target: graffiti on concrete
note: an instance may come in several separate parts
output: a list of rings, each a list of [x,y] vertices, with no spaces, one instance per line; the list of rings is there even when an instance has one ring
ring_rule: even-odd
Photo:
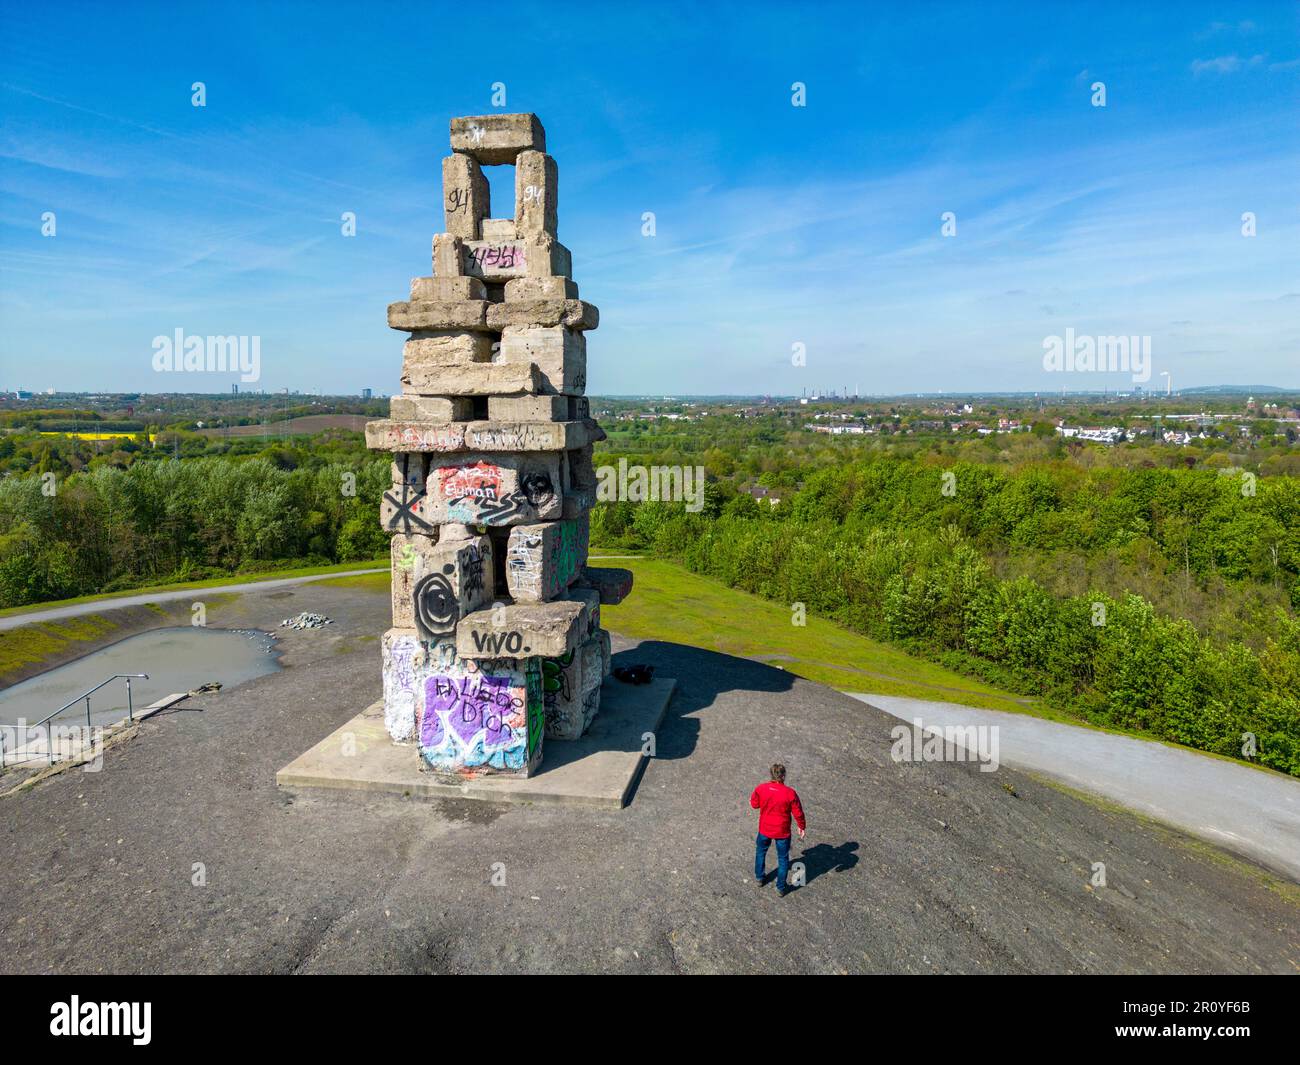
[[[384,715],[385,725],[391,737],[398,742],[410,739],[414,733],[418,710],[417,703],[420,694],[415,665],[420,650],[418,641],[410,636],[396,636],[385,640],[383,677],[384,695]]]
[[[489,767],[506,770],[523,770],[540,747],[540,732],[535,733],[536,719],[540,714],[540,698],[534,698],[535,665],[502,673],[480,671],[452,674],[435,673],[425,681],[425,702],[420,734],[421,753],[432,767],[453,769]]]
[[[465,569],[463,580],[463,589],[467,597],[472,597],[483,590],[484,584],[483,568],[484,564],[484,553],[477,544],[472,543],[467,546],[466,552]]]
[[[441,467],[435,470],[433,478],[439,496],[451,502],[460,502],[468,499],[481,504],[497,500],[501,497],[503,472],[500,466],[484,461],[464,465]]]
[[[455,570],[450,564],[443,567],[443,572],[427,574],[418,581],[414,591],[416,625],[426,637],[436,637],[454,632],[456,622],[459,617],[459,604],[449,576]]]
[[[423,516],[422,508],[426,495],[425,490],[412,482],[410,465],[412,456],[404,453],[401,458],[402,483],[384,493],[383,500],[386,517],[385,526],[388,530],[408,534],[415,532],[428,532],[435,527]]]

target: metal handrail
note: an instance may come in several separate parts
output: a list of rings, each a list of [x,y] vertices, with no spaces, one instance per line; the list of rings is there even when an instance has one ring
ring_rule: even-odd
[[[131,679],[150,679],[148,674],[120,674],[111,676],[99,684],[71,700],[39,722],[24,726],[26,730],[34,730],[42,727],[75,704],[84,699],[86,703],[87,728],[91,727],[92,721],[90,702],[90,696],[100,689],[118,679],[126,679],[128,703],[128,720],[133,722],[133,703],[131,687]],[[47,751],[50,765],[54,763],[54,748],[52,736],[47,739]],[[3,726],[0,726],[0,767],[4,766],[3,749]]]

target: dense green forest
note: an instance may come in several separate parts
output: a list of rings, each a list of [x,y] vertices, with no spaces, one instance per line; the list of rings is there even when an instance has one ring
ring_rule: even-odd
[[[842,625],[1049,702],[1089,721],[1140,731],[1239,758],[1246,733],[1256,737],[1254,761],[1300,776],[1300,480],[1287,474],[1295,449],[1260,446],[1240,455],[1216,443],[1200,448],[1082,446],[1039,433],[977,439],[845,440],[804,432],[779,415],[668,426],[613,423],[596,461],[702,466],[709,479],[702,511],[688,514],[680,503],[601,502],[592,515],[593,546],[647,551],[746,590],[832,618]],[[388,458],[367,453],[357,434],[340,431],[283,440],[211,438],[175,430],[167,445],[88,448],[85,461],[55,449],[85,446],[59,437],[26,438],[48,461],[15,449],[25,471],[0,478],[0,607],[138,586],[294,565],[371,559],[387,551],[377,505],[390,476]]]
[[[12,606],[158,583],[189,580],[294,565],[371,559],[387,552],[389,535],[379,525],[379,499],[391,482],[389,460],[370,455],[355,444],[337,454],[300,452],[285,447],[241,460],[227,457],[138,462],[126,469],[104,466],[52,482],[38,475],[0,479],[0,606]]]

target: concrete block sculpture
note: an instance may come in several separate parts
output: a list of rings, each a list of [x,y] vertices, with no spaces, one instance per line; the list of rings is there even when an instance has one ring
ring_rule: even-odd
[[[557,237],[558,170],[535,114],[496,114],[451,120],[451,154],[441,162],[446,231],[433,237],[433,275],[412,279],[410,300],[389,305],[388,325],[409,334],[402,353],[401,394],[391,398],[389,418],[367,424],[367,445],[393,455],[392,485],[381,501],[380,520],[392,536],[392,626],[382,640],[385,725],[395,742],[414,744],[429,770],[449,774],[534,774],[541,764],[544,740],[576,740],[598,713],[601,683],[610,670],[610,640],[600,626],[600,605],[617,603],[632,589],[629,571],[587,567],[589,512],[596,498],[592,446],[606,435],[588,415],[586,333],[598,325],[598,309],[581,300],[571,274],[571,256]],[[486,165],[515,167],[514,217],[492,218]]]

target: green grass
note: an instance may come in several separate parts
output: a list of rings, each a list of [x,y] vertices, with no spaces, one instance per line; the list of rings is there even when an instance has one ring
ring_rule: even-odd
[[[390,574],[387,568],[378,572],[342,577],[325,579],[317,583],[326,586],[344,588],[363,589],[388,592],[390,585]]]
[[[645,558],[610,559],[611,564],[632,570],[635,580],[632,594],[621,605],[602,607],[602,625],[627,637],[682,643],[733,655],[759,659],[807,679],[841,689],[946,701],[989,709],[1026,710],[1026,699],[918,658],[808,614],[804,627],[793,625],[790,609],[692,573],[671,563]]]
[[[762,661],[796,675],[844,691],[904,696],[1012,712],[1181,747],[1144,733],[1095,725],[1046,705],[938,665],[808,614],[805,627],[793,626],[788,608],[690,572],[676,564],[612,550],[592,555],[590,561],[631,569],[635,578],[633,593],[622,605],[602,607],[603,625],[630,638],[680,643]],[[117,626],[98,614],[37,624],[0,632],[0,675],[30,662],[42,661],[72,643],[96,640]],[[387,594],[390,585],[387,558],[368,563],[351,563],[171,585],[116,593],[120,596],[321,574],[373,565],[385,567],[372,573],[324,579],[320,584]],[[116,598],[104,595],[1,612],[1,616],[67,604]],[[1272,772],[1247,762],[1199,751],[1195,753]]]
[[[596,565],[606,556],[610,564],[633,570],[635,578],[633,593],[622,605],[602,607],[602,624],[628,637],[681,643],[734,655],[759,659],[807,679],[840,689],[940,700],[990,709],[1026,710],[1027,700],[809,615],[805,627],[794,626],[788,609],[690,572],[671,563],[611,551],[591,556]],[[322,581],[326,585],[383,592],[390,586],[387,571]],[[1051,712],[1034,705],[1032,712],[1046,716]]]
[[[124,597],[131,597],[156,593],[213,587],[232,584],[255,583],[264,581],[332,573],[377,566],[387,568],[390,560],[386,557],[381,559],[245,574],[233,574],[229,576],[197,581],[148,586],[105,593],[4,609],[0,609],[0,617],[7,617],[85,603],[107,601]]]
[[[22,667],[47,661],[51,656],[64,652],[72,645],[96,641],[113,632],[119,626],[97,613],[71,618],[22,626],[0,633],[0,676],[5,676]]]

